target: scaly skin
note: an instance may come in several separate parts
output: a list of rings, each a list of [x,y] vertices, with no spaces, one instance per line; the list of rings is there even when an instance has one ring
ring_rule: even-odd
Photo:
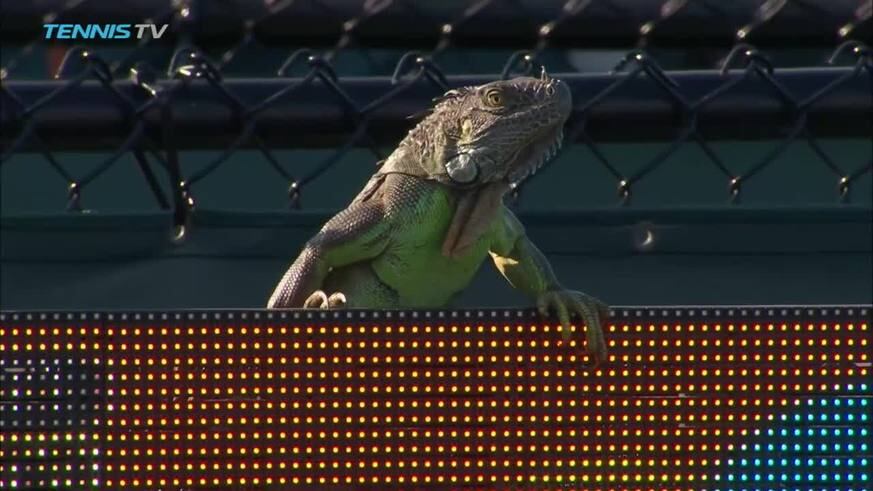
[[[605,305],[592,297],[561,287],[544,255],[528,239],[520,222],[502,202],[506,193],[551,158],[561,143],[563,125],[571,109],[570,93],[566,85],[543,74],[540,79],[522,78],[450,91],[424,120],[409,133],[349,206],[331,219],[305,246],[279,283],[269,301],[267,308],[311,307],[324,308],[438,308],[446,305],[467,286],[488,255],[508,282],[534,300],[543,316],[554,310],[561,322],[563,338],[570,340],[570,314],[576,312],[585,323],[588,350],[596,363],[607,358],[602,328],[608,313]]]

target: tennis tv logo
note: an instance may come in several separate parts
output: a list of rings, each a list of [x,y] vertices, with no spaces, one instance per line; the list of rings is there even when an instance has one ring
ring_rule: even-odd
[[[154,39],[158,39],[163,36],[168,26],[167,24],[160,25],[144,23],[140,24],[60,24],[43,24],[45,40],[109,40],[142,39],[148,36]]]

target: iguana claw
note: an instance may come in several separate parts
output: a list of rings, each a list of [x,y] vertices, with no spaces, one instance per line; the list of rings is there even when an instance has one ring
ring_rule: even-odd
[[[551,310],[557,313],[561,328],[562,335],[565,341],[569,342],[572,335],[570,329],[570,319],[571,313],[576,313],[586,326],[587,351],[592,358],[595,366],[607,359],[607,350],[603,333],[603,328],[608,317],[608,307],[602,302],[595,298],[577,291],[567,290],[551,290],[541,294],[537,300],[538,309],[541,315],[546,316]]]
[[[336,292],[328,296],[323,290],[315,290],[305,301],[302,308],[313,308],[330,309],[343,307],[348,302],[344,294],[340,292]]]

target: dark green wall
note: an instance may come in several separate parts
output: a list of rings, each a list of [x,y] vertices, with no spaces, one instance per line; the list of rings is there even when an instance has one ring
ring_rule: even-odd
[[[691,148],[682,151],[639,184],[628,207],[616,206],[615,183],[584,148],[571,148],[525,188],[518,210],[534,239],[548,255],[563,282],[618,304],[691,304],[868,303],[873,297],[870,214],[871,182],[869,173],[852,187],[852,204],[837,204],[834,175],[804,147],[798,144],[747,184],[740,204],[728,205],[725,180]],[[289,262],[320,224],[354,195],[372,170],[373,158],[357,150],[303,191],[303,211],[287,210],[286,186],[255,153],[240,153],[193,190],[198,205],[186,240],[173,244],[171,215],[158,211],[131,159],[124,159],[84,191],[82,203],[89,212],[77,214],[64,213],[65,185],[40,158],[30,155],[16,156],[0,168],[2,198],[2,277],[0,281],[0,306],[5,309],[260,307]],[[458,305],[516,305],[525,302],[486,264]],[[728,163],[740,170],[756,161],[773,143],[734,142],[716,145]],[[634,170],[658,149],[659,145],[606,145],[605,150],[623,170]],[[863,165],[867,141],[827,141],[824,145],[847,169]],[[279,152],[287,168],[304,170],[330,153],[326,151]],[[62,162],[78,175],[86,172],[101,155],[62,155]],[[210,155],[205,152],[182,156],[187,172],[203,164]],[[647,230],[653,232],[654,244],[648,249],[639,245]]]

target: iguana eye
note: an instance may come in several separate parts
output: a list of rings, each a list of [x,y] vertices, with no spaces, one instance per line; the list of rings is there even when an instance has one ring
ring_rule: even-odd
[[[491,89],[488,90],[485,94],[485,101],[487,105],[494,107],[499,107],[503,105],[504,101],[501,92],[497,89]]]

